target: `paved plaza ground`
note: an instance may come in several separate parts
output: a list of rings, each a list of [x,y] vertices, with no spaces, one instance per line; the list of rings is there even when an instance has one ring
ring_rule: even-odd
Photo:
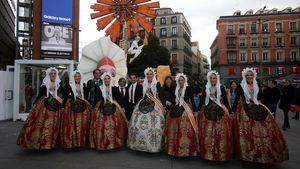
[[[288,144],[290,156],[290,160],[279,164],[267,165],[256,164],[234,160],[226,162],[213,162],[202,160],[198,158],[176,158],[168,156],[164,153],[152,154],[132,151],[126,148],[110,151],[104,151],[98,152],[87,148],[71,149],[59,149],[47,151],[43,151],[25,150],[19,147],[15,144],[19,131],[22,126],[23,122],[14,122],[8,121],[0,122],[0,169],[213,169],[217,168],[226,169],[237,169],[241,168],[246,169],[263,169],[267,168],[278,169],[296,169],[300,168],[300,121],[290,119],[291,129],[284,132],[284,135]],[[283,116],[282,118],[282,113],[279,109],[278,113],[277,122],[281,127]]]

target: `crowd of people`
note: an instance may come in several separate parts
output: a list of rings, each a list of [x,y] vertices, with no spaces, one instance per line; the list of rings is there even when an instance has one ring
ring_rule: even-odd
[[[244,69],[241,83],[232,82],[228,91],[220,82],[220,77],[217,71],[210,71],[207,75],[207,82],[205,86],[189,86],[187,76],[181,73],[177,74],[175,80],[171,76],[166,77],[163,86],[157,81],[155,69],[147,68],[144,72],[145,77],[141,85],[136,74],[130,74],[128,86],[125,78],[118,79],[118,85],[114,87],[114,77],[108,72],[103,73],[98,69],[93,71],[94,78],[88,81],[86,86],[82,80],[83,75],[77,70],[71,78],[69,84],[62,86],[57,68],[49,68],[41,86],[36,102],[23,126],[16,143],[21,147],[40,150],[45,149],[81,147],[87,147],[98,150],[109,150],[126,146],[133,150],[154,153],[164,151],[169,155],[179,157],[187,157],[198,156],[202,159],[216,161],[224,161],[231,160],[237,157],[241,160],[260,163],[272,163],[281,162],[289,159],[288,149],[284,138],[275,121],[275,115],[278,98],[273,97],[274,88],[266,89],[262,91],[256,80],[257,74],[255,70],[251,68]],[[290,91],[282,94],[281,99],[286,99]],[[267,105],[263,104],[263,97],[269,97]],[[283,126],[288,127],[288,121]]]

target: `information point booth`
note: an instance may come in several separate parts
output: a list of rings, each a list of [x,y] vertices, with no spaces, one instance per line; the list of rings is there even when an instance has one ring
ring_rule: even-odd
[[[53,60],[15,60],[14,80],[13,101],[13,121],[20,120],[18,119],[24,120],[26,119],[32,107],[36,97],[38,94],[39,88],[45,75],[46,69],[50,67],[55,67],[59,69],[59,75],[61,79],[63,84],[68,81],[68,79],[74,70],[75,63],[77,64],[74,60],[60,59]]]

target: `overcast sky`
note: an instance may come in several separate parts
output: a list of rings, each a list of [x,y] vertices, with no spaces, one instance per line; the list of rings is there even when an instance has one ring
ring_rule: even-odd
[[[201,52],[210,57],[210,51],[209,47],[217,34],[216,27],[216,21],[220,16],[227,15],[231,15],[237,10],[241,10],[243,15],[247,10],[252,9],[256,11],[266,5],[266,9],[278,8],[279,11],[289,6],[293,8],[300,6],[300,0],[158,0],[160,4],[160,7],[168,7],[172,8],[174,12],[183,12],[188,21],[191,26],[192,30],[192,41],[199,41],[200,48]],[[80,43],[81,47],[86,44],[103,36],[105,34],[102,32],[98,32],[96,25],[96,20],[90,20],[90,14],[92,11],[89,7],[97,0],[80,0],[80,27],[81,31],[80,36]],[[152,0],[153,1],[158,1],[156,0]]]

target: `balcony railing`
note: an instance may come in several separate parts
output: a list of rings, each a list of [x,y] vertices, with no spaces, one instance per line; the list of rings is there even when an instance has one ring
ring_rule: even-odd
[[[270,46],[270,44],[264,44],[263,43],[262,48],[269,48]]]
[[[299,32],[299,28],[297,27],[295,28],[290,29],[290,32]]]
[[[257,34],[258,33],[256,29],[254,30],[250,30],[250,34]]]
[[[257,48],[258,46],[258,44],[256,43],[251,43],[251,48]]]
[[[246,44],[240,44],[240,46],[238,47],[242,48],[246,48],[247,47]]]
[[[228,59],[228,63],[236,63],[236,59]]]
[[[227,44],[227,48],[236,48],[236,44]]]
[[[172,46],[171,50],[172,49],[175,50],[179,49],[178,48],[177,44],[176,46]]]
[[[160,34],[160,37],[167,37],[167,34]]]
[[[276,29],[275,33],[283,33],[283,30],[281,29]]]
[[[283,59],[276,59],[276,62],[281,62],[279,63],[284,62],[285,62],[285,61],[284,57]]]
[[[289,45],[292,47],[299,47],[300,45],[298,43],[294,43]]]
[[[276,46],[279,47],[284,47],[286,46],[282,43],[277,43]]]
[[[267,30],[264,30],[260,33],[265,34],[271,33],[269,31],[269,30],[270,29],[265,29]]]
[[[235,34],[233,30],[227,30],[227,35],[234,35]]]
[[[246,30],[242,29],[240,29],[239,32],[239,34],[246,34]]]

